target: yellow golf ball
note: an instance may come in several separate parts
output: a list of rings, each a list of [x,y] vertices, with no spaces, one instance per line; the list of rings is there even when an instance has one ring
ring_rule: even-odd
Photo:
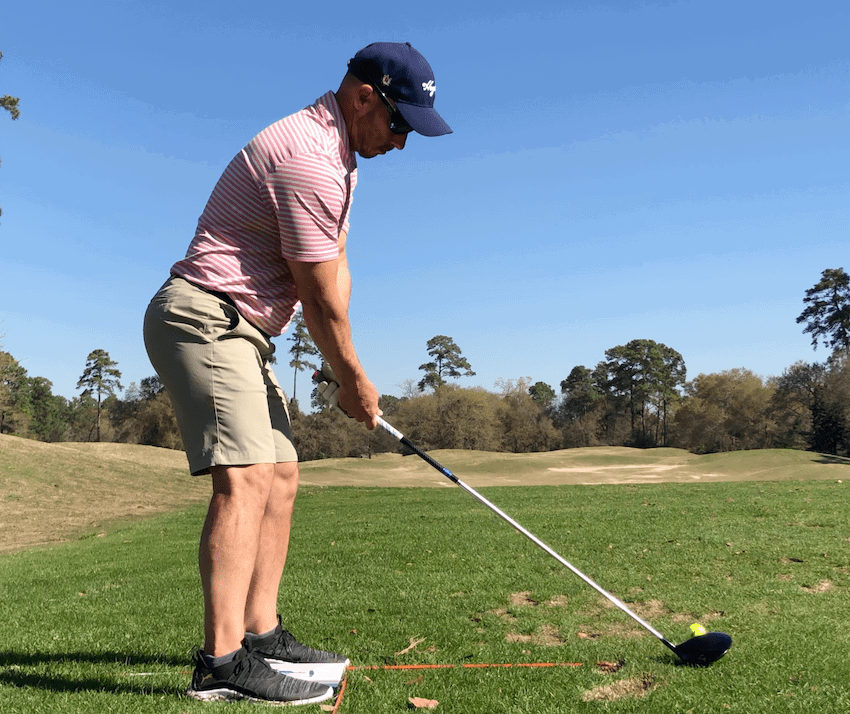
[[[705,635],[706,631],[705,627],[698,623],[695,623],[690,626],[691,633],[692,631],[692,636],[698,636]]]

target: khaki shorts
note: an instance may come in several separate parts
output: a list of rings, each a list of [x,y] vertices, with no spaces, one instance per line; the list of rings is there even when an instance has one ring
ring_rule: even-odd
[[[209,473],[211,466],[227,466],[298,461],[293,442],[286,398],[268,362],[275,349],[269,338],[246,320],[223,296],[212,294],[179,277],[172,276],[152,299],[145,316],[144,338],[150,360],[167,390],[174,408],[192,474]]]

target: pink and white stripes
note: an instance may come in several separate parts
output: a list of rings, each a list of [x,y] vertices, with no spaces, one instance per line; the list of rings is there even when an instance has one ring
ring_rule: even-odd
[[[339,234],[348,232],[350,205],[357,178],[356,159],[348,147],[348,138],[343,118],[332,91],[327,93],[312,105],[265,128],[230,162],[216,185],[203,212],[185,258],[174,265],[171,271],[209,289],[228,293],[244,317],[271,336],[283,333],[291,320],[299,302],[286,261],[321,262],[337,258]]]

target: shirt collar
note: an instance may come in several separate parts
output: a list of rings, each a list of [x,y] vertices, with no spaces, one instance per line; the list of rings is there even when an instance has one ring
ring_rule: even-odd
[[[329,91],[316,100],[316,105],[324,108],[330,116],[326,117],[328,127],[337,130],[340,141],[340,152],[345,162],[352,170],[357,167],[356,156],[350,149],[348,132],[342,112],[333,91]]]

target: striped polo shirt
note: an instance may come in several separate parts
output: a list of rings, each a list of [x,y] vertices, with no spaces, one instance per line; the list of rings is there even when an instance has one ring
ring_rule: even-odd
[[[339,256],[338,241],[341,233],[348,233],[350,205],[357,178],[355,154],[349,150],[347,130],[333,92],[326,93],[312,105],[273,124],[258,134],[228,165],[211,194],[184,259],[175,263],[171,272],[208,289],[228,294],[243,316],[270,336],[283,334],[299,305],[295,285],[286,261],[323,262]]]

